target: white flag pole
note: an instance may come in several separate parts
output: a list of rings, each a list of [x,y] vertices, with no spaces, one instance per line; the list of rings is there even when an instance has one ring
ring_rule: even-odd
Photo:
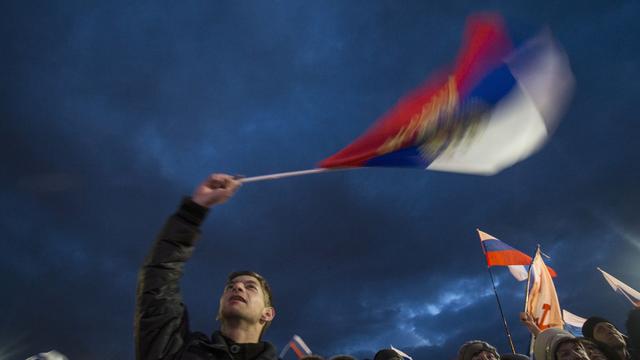
[[[238,177],[238,181],[242,183],[247,183],[267,180],[271,180],[284,178],[289,177],[306,175],[332,171],[334,171],[360,169],[360,167],[345,167],[343,168],[317,168],[305,170],[288,172],[277,173],[273,174],[249,177],[239,178]]]
[[[305,170],[299,171],[285,172],[266,175],[250,177],[242,178],[238,179],[241,183],[245,183],[277,179],[288,177],[298,176],[323,172],[327,171],[330,169],[320,168],[316,168],[314,169]]]

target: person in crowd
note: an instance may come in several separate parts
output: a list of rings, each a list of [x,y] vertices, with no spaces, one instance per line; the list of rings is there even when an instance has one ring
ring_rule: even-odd
[[[631,355],[627,347],[627,340],[625,335],[618,330],[616,326],[606,319],[596,316],[592,316],[587,319],[583,325],[582,330],[584,337],[594,340],[598,343],[601,343],[613,349],[617,354],[620,360],[632,360]]]
[[[380,349],[375,355],[373,360],[403,360],[402,356],[392,349]]]
[[[307,355],[303,356],[300,360],[324,360],[324,358],[323,357],[318,355],[313,354],[311,355]]]
[[[534,346],[534,355],[536,360],[590,360],[585,349],[580,341],[570,333],[562,329],[554,328],[543,330],[535,339]]]
[[[604,344],[595,341],[584,337],[579,337],[578,339],[582,344],[591,360],[618,360],[619,358],[617,354],[610,348]]]
[[[500,356],[496,348],[484,341],[478,340],[472,340],[466,342],[459,348],[458,353],[456,360],[499,360]]]
[[[271,290],[266,280],[259,274],[249,271],[235,272],[230,274],[220,297],[217,318],[220,322],[220,328],[210,337],[202,333],[191,331],[186,308],[183,302],[179,284],[185,262],[191,257],[200,231],[200,227],[211,207],[222,204],[232,197],[241,184],[236,178],[225,174],[212,174],[195,189],[191,197],[183,200],[176,213],[169,217],[157,238],[139,273],[136,300],[136,308],[134,324],[136,355],[137,360],[185,359],[234,360],[278,360],[275,346],[261,340],[262,335],[275,316]]]
[[[531,334],[535,337],[541,332],[541,330],[536,323],[532,315],[527,312],[520,312],[520,320],[523,325],[528,329]]]
[[[529,360],[531,359],[527,356],[522,354],[511,353],[513,354],[503,354],[500,356],[500,360]]]
[[[633,360],[640,360],[640,302],[637,302],[635,308],[629,312],[625,325],[627,332],[628,337],[627,346]]]

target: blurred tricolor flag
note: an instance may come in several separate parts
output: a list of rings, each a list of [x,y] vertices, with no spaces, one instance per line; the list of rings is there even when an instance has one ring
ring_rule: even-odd
[[[452,70],[440,72],[400,101],[365,133],[348,146],[319,164],[320,168],[343,168],[373,166],[394,167],[416,167],[443,171],[487,175],[492,175],[524,159],[541,147],[554,129],[572,93],[573,79],[567,57],[547,31],[513,49],[499,15],[481,14],[468,18],[463,44]]]
[[[283,349],[279,357],[282,359],[288,350],[288,349],[292,349],[298,359],[300,359],[307,355],[311,355],[312,353],[310,349],[302,339],[299,335],[293,335],[292,339],[289,342]]]

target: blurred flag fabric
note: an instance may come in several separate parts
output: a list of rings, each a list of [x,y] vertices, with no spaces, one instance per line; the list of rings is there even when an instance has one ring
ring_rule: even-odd
[[[27,360],[68,360],[68,358],[63,354],[62,354],[55,350],[52,350],[46,353],[40,353],[37,355],[32,356],[26,359]]]
[[[307,355],[311,355],[312,353],[310,349],[300,336],[294,334],[292,338],[289,342],[282,350],[279,357],[283,359],[289,349],[292,349],[298,359],[300,359]]]
[[[491,14],[478,14],[468,18],[462,47],[452,71],[440,71],[422,86],[403,98],[365,133],[340,151],[319,163],[320,168],[341,168],[374,166],[391,167],[414,167],[443,171],[487,175],[492,175],[524,159],[540,148],[556,126],[562,112],[571,96],[574,82],[567,57],[547,30],[514,50],[499,15]]]
[[[412,357],[400,350],[396,348],[391,345],[391,349],[396,352],[400,356],[409,360],[413,360]]]
[[[576,315],[570,312],[563,308],[562,312],[562,316],[564,323],[564,329],[568,331],[572,334],[577,337],[582,337],[582,327],[586,319]]]
[[[627,298],[634,306],[640,306],[640,293],[626,284],[621,281],[598,267],[597,269],[600,271],[607,282],[612,288],[616,292],[621,294]]]
[[[532,263],[530,281],[525,307],[527,312],[532,315],[541,331],[548,328],[563,328],[562,314],[553,280],[549,271],[542,258],[541,252],[538,249]]]
[[[519,281],[527,280],[528,276],[527,267],[532,263],[532,258],[524,253],[514,248],[491,235],[478,229],[476,229],[479,235],[482,249],[485,255],[489,267],[494,266],[508,266],[509,270],[514,277]],[[555,278],[556,274],[553,269],[549,268],[551,275]]]

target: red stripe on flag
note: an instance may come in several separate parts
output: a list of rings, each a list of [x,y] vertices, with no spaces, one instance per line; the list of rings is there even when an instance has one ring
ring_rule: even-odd
[[[297,345],[294,341],[290,341],[289,346],[295,353],[299,360],[300,359],[305,355],[297,346]]]
[[[507,250],[503,251],[494,251],[485,253],[486,257],[488,266],[500,266],[521,265],[525,265],[527,266],[531,264],[532,258],[525,254],[519,251],[515,250]],[[550,266],[546,266],[549,272],[552,277],[557,277],[557,273]]]
[[[489,266],[498,266],[521,265],[530,265],[532,261],[532,258],[525,254],[519,251],[515,250],[504,250],[502,251],[490,251],[486,253],[487,262]]]

